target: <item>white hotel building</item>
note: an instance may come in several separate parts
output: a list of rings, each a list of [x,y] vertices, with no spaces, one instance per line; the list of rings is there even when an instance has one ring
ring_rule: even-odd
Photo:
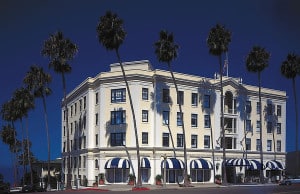
[[[132,96],[137,125],[141,159],[142,175],[142,181],[146,184],[155,184],[155,176],[164,173],[164,154],[167,158],[166,182],[170,184],[182,181],[183,165],[183,136],[178,103],[182,104],[184,122],[186,133],[187,161],[187,170],[192,182],[214,182],[214,170],[216,175],[222,175],[222,158],[221,111],[220,82],[218,77],[208,78],[174,72],[178,86],[180,98],[177,98],[176,90],[172,81],[170,72],[153,68],[148,60],[123,63]],[[105,174],[105,183],[127,183],[129,174],[137,173],[137,163],[135,133],[128,95],[125,84],[119,64],[110,64],[110,72],[103,72],[92,78],[90,77],[85,80],[67,95],[71,166],[72,180],[80,179],[90,185],[97,181],[100,173]],[[240,78],[225,77],[223,81],[224,101],[224,121],[225,125],[227,178],[229,182],[256,181],[259,176],[260,162],[260,149],[259,106],[258,87],[244,84]],[[263,165],[265,177],[270,181],[282,178],[286,160],[286,92],[266,88],[262,88],[262,143],[264,164]],[[62,141],[63,173],[67,175],[67,139],[65,107],[62,107]]]

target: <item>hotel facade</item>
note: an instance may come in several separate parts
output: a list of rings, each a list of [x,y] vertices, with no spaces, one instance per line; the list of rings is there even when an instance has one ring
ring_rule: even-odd
[[[223,149],[221,123],[221,103],[220,80],[216,74],[212,79],[203,77],[174,72],[179,92],[177,96],[170,72],[153,68],[148,60],[123,63],[131,94],[135,113],[140,151],[142,182],[146,184],[155,184],[155,176],[166,174],[166,182],[169,184],[183,181],[184,155],[183,151],[184,141],[181,118],[178,103],[182,105],[187,153],[187,172],[191,178],[191,182],[211,183],[215,181],[214,175],[222,175],[222,164],[225,162],[228,182],[246,182],[257,181],[259,177],[259,169],[263,168],[266,181],[275,181],[283,177],[286,158],[286,92],[266,88],[262,88],[262,106],[259,105],[258,87],[244,84],[241,78],[223,77],[224,105],[224,117],[226,161],[223,160]],[[104,175],[106,184],[121,183],[127,184],[129,174],[137,174],[138,168],[134,127],[127,90],[119,64],[110,64],[110,72],[103,72],[94,77],[89,77],[67,95],[68,115],[63,105],[62,110],[62,164],[63,178],[66,183],[67,175],[67,157],[70,157],[72,181],[80,180],[80,184],[91,186],[99,181],[100,175]],[[260,162],[260,129],[262,132],[263,165]],[[68,116],[70,152],[67,152],[67,137],[66,120]],[[260,128],[259,109],[262,108],[262,130]]]

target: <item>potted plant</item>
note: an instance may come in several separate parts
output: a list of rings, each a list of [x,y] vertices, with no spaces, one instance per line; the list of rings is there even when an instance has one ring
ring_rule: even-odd
[[[104,184],[104,178],[105,180],[104,175],[104,173],[100,173],[98,177],[99,177],[99,184],[102,185]]]
[[[217,184],[221,184],[221,175],[215,175],[215,183]]]
[[[156,182],[156,185],[162,185],[162,175],[158,174],[158,176],[157,174],[155,178]]]
[[[128,184],[130,185],[134,185],[135,177],[133,174],[129,174],[128,176],[129,180]]]

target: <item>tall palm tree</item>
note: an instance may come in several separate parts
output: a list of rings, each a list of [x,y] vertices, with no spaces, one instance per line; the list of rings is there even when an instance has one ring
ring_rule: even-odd
[[[218,24],[210,30],[207,40],[207,45],[209,49],[209,53],[214,56],[217,56],[219,60],[219,68],[220,80],[221,100],[221,124],[223,152],[223,161],[222,165],[223,175],[223,179],[222,183],[227,185],[226,165],[226,155],[225,138],[224,117],[224,105],[223,99],[224,101],[223,88],[223,77],[222,58],[222,54],[226,53],[228,50],[229,43],[231,42],[231,32],[228,30],[224,28],[226,27],[219,24]]]
[[[172,68],[171,62],[177,58],[178,51],[179,47],[174,41],[174,38],[173,33],[169,33],[165,30],[161,30],[159,34],[159,39],[158,41],[154,43],[155,49],[155,53],[159,62],[162,62],[167,63],[168,68],[171,74],[172,80],[174,84],[176,90],[177,98],[180,98],[178,87],[175,78]],[[179,100],[178,106],[179,104],[180,117],[182,124],[183,135],[183,139],[184,145],[183,143],[184,153],[184,174],[183,172],[184,178],[184,185],[188,187],[189,180],[188,182],[187,169],[187,161],[186,142],[185,127],[184,123],[183,114],[181,103],[182,102],[180,101],[184,99],[180,99]]]
[[[260,159],[261,165],[263,168],[263,159],[262,132],[262,115],[261,96],[261,72],[268,66],[270,55],[265,49],[259,46],[254,46],[247,56],[246,61],[246,67],[249,72],[253,72],[258,74],[259,94],[259,103],[260,111],[259,109],[260,125]],[[264,179],[263,170],[261,167],[260,172],[260,182],[264,184]]]
[[[133,104],[131,94],[128,82],[122,62],[120,56],[119,52],[119,48],[122,44],[126,36],[126,33],[123,27],[123,19],[119,18],[117,14],[110,12],[112,11],[107,11],[105,15],[100,17],[100,21],[99,22],[96,29],[98,35],[99,43],[103,45],[107,50],[114,50],[116,53],[118,62],[120,65],[125,83],[126,85],[126,89],[128,94],[131,110],[133,120],[135,135],[136,143],[137,157],[138,167],[138,171],[137,182],[136,187],[141,187],[142,185],[141,176],[141,172],[140,151],[138,137],[138,132],[136,123],[136,119]]]
[[[292,84],[294,97],[295,113],[295,120],[296,124],[295,131],[295,136],[296,154],[296,168],[295,173],[299,172],[299,150],[298,143],[299,131],[298,110],[296,88],[296,78],[297,74],[299,77],[300,73],[300,57],[296,55],[293,53],[289,53],[287,56],[286,60],[282,62],[281,69],[281,74],[288,79],[292,79]]]
[[[22,131],[22,137],[23,153],[23,157],[25,157],[25,151],[30,152],[30,148],[29,147],[25,148],[26,145],[29,146],[27,145],[29,144],[24,144],[24,135],[23,122],[23,118],[28,119],[28,113],[30,109],[34,109],[34,98],[33,96],[28,89],[24,88],[20,88],[15,91],[13,95],[13,100],[16,112],[16,115],[19,120],[20,120]],[[28,158],[27,157],[30,170],[31,177],[31,181],[33,184],[33,178],[29,154],[27,154]],[[28,125],[27,125],[25,133],[26,133],[26,138],[27,142],[29,142],[28,129]],[[24,180],[25,175],[25,163],[23,163],[23,182],[25,179]],[[25,161],[25,158],[23,158],[23,161]]]
[[[45,73],[42,67],[39,67],[35,65],[34,65],[30,67],[30,71],[28,71],[23,81],[27,86],[28,89],[33,93],[34,97],[38,98],[42,98],[44,113],[45,127],[47,140],[48,156],[48,160],[47,164],[48,168],[48,177],[47,175],[48,181],[48,185],[50,182],[50,140],[48,124],[48,120],[46,102],[46,97],[50,95],[52,92],[49,86],[50,83],[52,79],[50,74]]]
[[[59,31],[54,34],[50,35],[49,39],[45,41],[41,54],[44,56],[49,57],[50,61],[49,64],[49,68],[53,69],[55,73],[61,74],[62,78],[64,99],[63,104],[65,108],[66,121],[67,141],[67,183],[66,188],[71,190],[71,180],[72,178],[70,162],[70,144],[69,135],[68,114],[68,110],[66,98],[66,83],[65,74],[70,73],[72,68],[69,63],[70,59],[71,61],[77,53],[78,49],[77,45],[73,43],[70,39],[64,37],[62,32]],[[50,190],[50,184],[48,181],[48,185],[47,189]]]

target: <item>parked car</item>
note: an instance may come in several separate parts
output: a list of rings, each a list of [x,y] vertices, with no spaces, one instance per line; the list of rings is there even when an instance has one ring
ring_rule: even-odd
[[[46,191],[46,190],[38,185],[34,184],[32,185],[26,185],[22,187],[22,191],[20,191],[24,193],[37,192],[42,192]]]
[[[300,184],[300,177],[289,177],[285,179],[281,181],[280,180],[280,185],[287,185],[296,184]]]

